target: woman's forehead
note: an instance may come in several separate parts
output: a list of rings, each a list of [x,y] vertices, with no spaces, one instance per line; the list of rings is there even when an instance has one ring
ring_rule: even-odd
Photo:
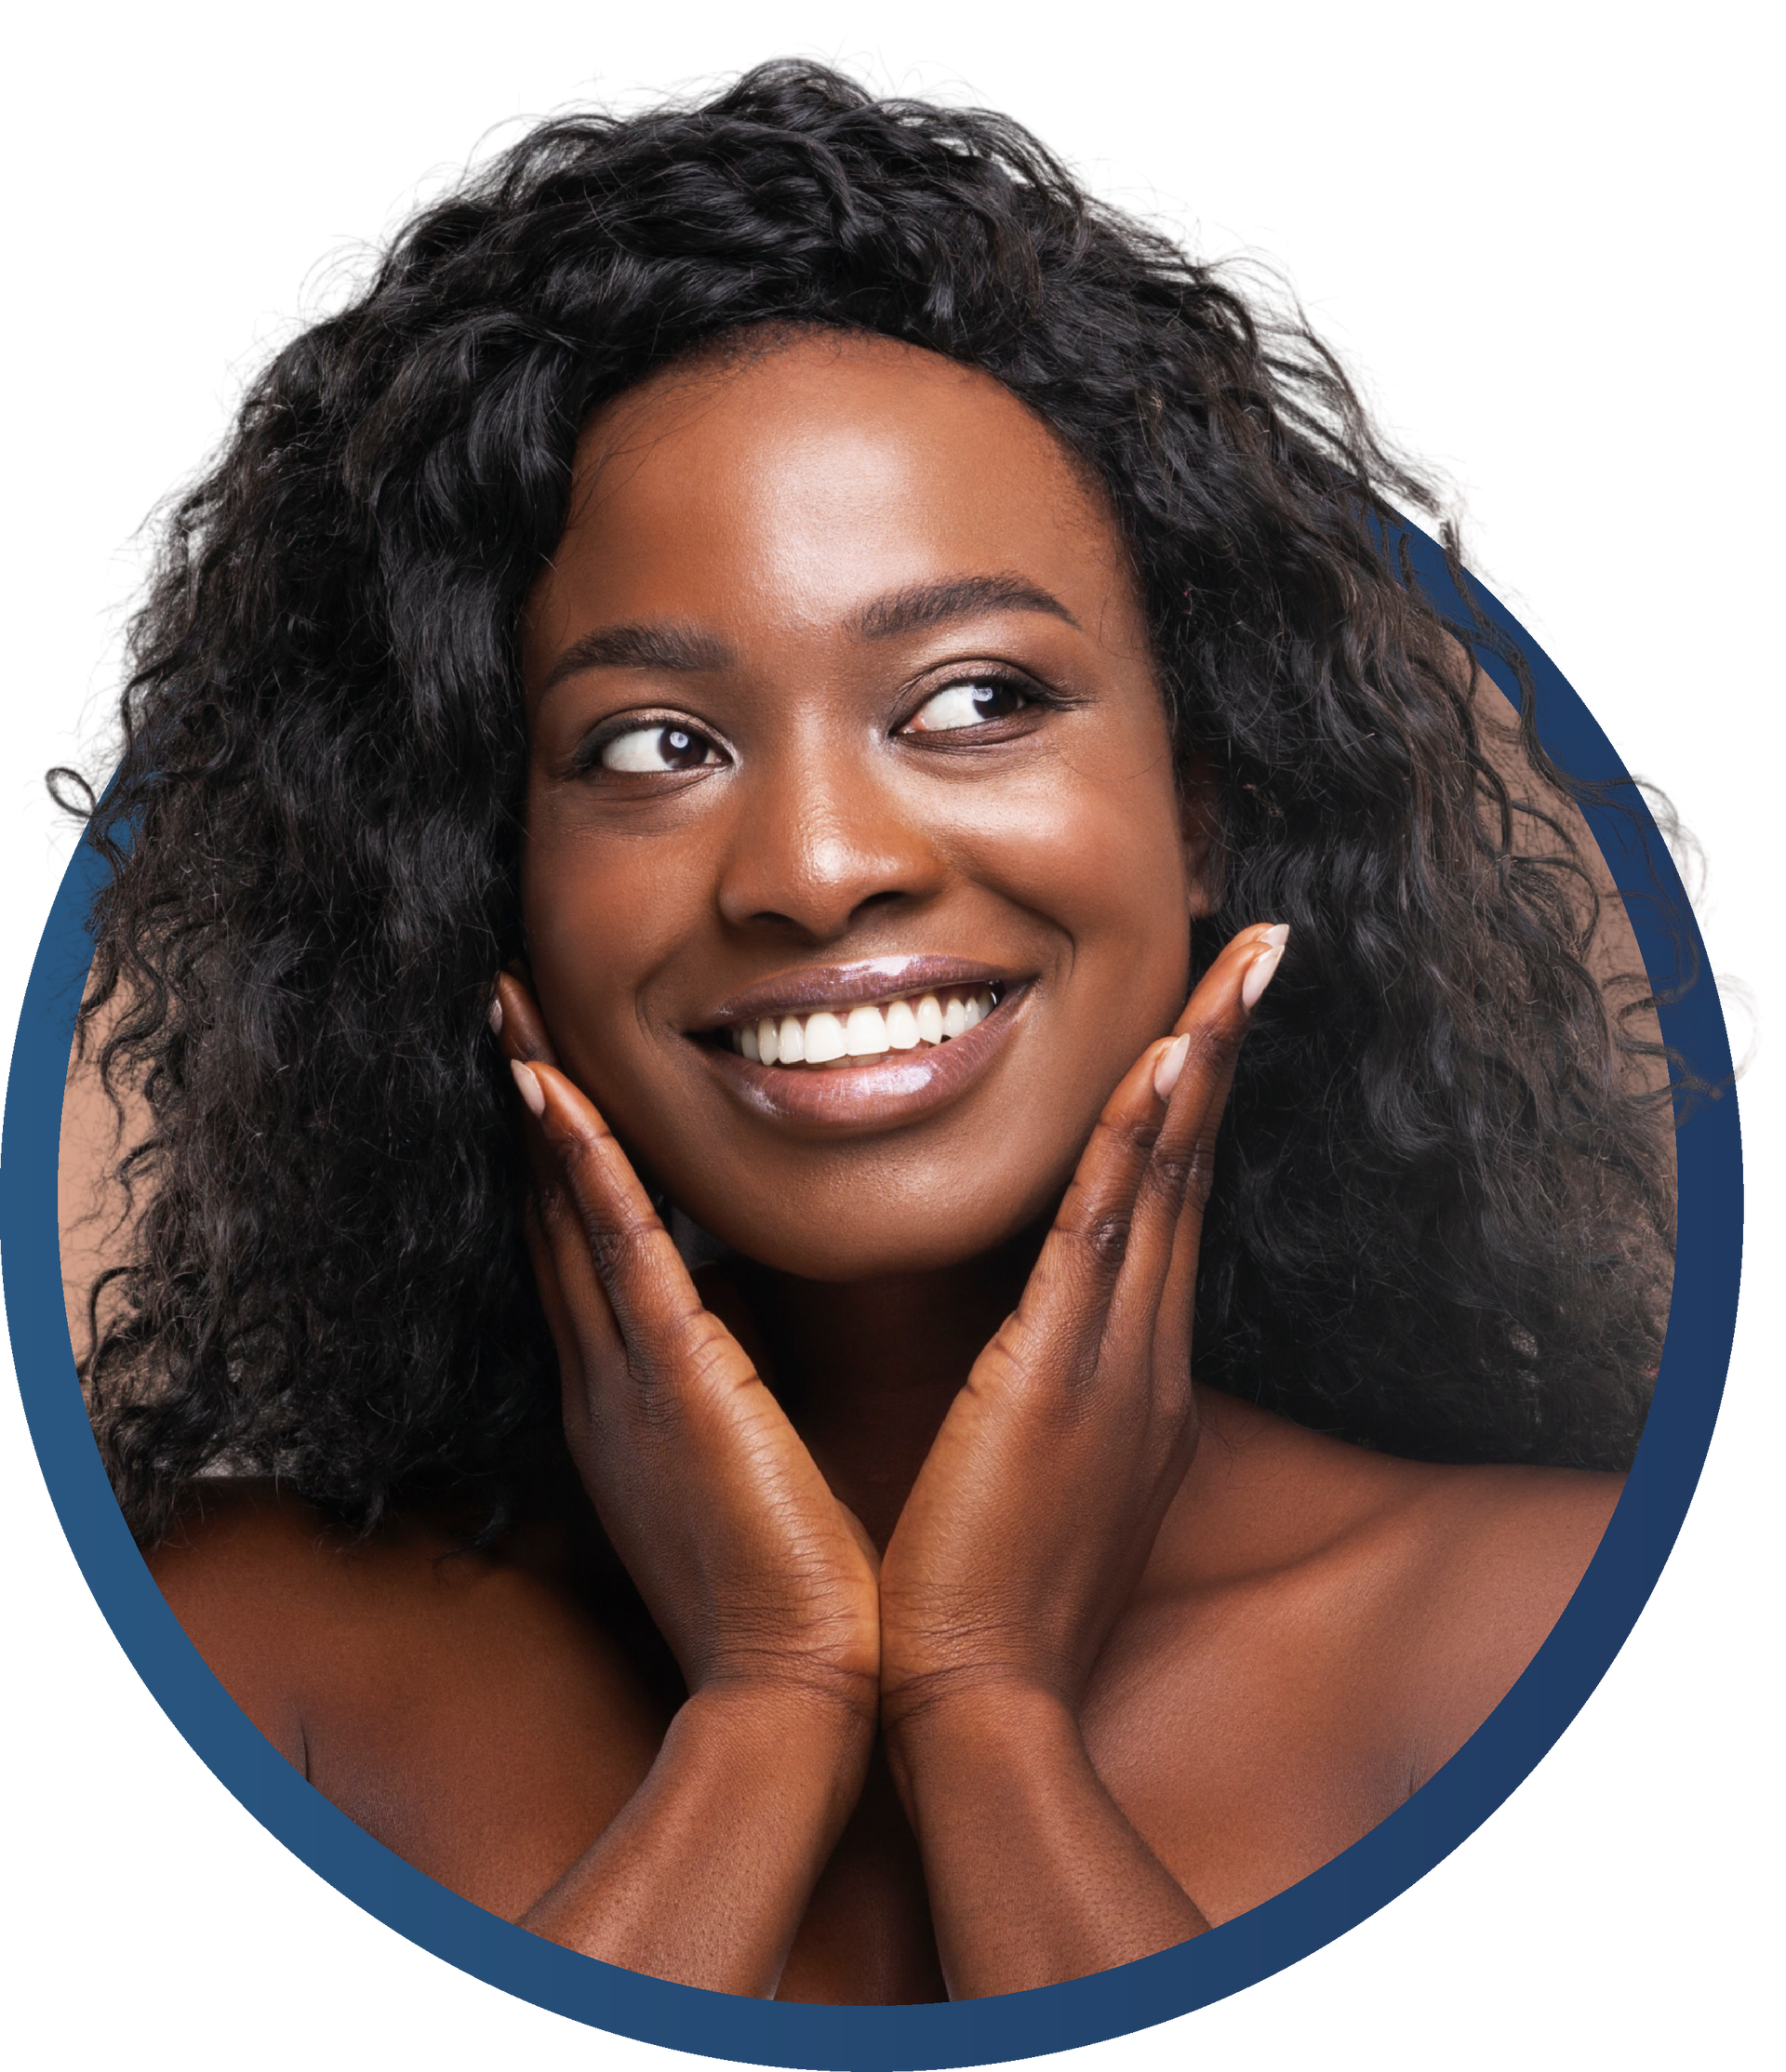
[[[916,471],[916,485],[928,503],[961,498],[980,483],[995,483],[1002,498],[1017,488],[1034,492],[1063,518],[1113,520],[1099,484],[1042,418],[992,374],[872,331],[820,330],[726,344],[656,376],[593,413],[578,444],[574,519],[587,515],[653,456],[657,479],[669,479],[678,463],[697,482],[719,468],[735,483],[745,478],[767,489],[832,473],[840,492],[860,480],[864,494],[886,490],[890,476]]]
[[[630,392],[596,415],[580,444],[571,522],[528,613],[529,676],[541,647],[582,630],[572,621],[673,614],[726,623],[753,618],[818,628],[856,620],[880,598],[950,578],[1020,578],[1060,597],[1071,612],[1101,617],[1125,564],[1118,531],[1078,465],[1040,418],[993,377],[900,342],[854,333],[804,334],[764,352],[697,362]]]

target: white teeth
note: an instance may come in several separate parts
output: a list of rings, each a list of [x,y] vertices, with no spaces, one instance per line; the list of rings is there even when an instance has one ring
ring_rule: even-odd
[[[807,1064],[821,1064],[848,1054],[844,1026],[835,1015],[822,1010],[806,1017],[805,1029],[805,1057]]]
[[[861,1005],[837,1013],[820,1010],[806,1016],[766,1016],[754,1023],[735,1025],[727,1033],[731,1047],[750,1061],[769,1065],[846,1066],[855,1061],[958,1039],[991,1014],[996,1002],[991,987],[940,995],[933,992],[880,1005]]]
[[[880,1008],[873,1005],[853,1007],[849,1012],[845,1029],[846,1052],[853,1057],[885,1055],[889,1046],[886,1019]]]

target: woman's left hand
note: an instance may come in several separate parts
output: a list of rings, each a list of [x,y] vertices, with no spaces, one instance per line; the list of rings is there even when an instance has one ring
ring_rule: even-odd
[[[1252,928],[1231,941],[1192,996],[1172,1037],[1152,1043],[1107,1102],[1018,1306],[978,1361],[944,1421],[886,1547],[881,1573],[883,1722],[896,1731],[916,1709],[983,1682],[1032,1688],[1074,1703],[1103,1640],[1135,1585],[1196,1444],[1190,1335],[1198,1253],[1214,1144],[1250,1011],[1242,990],[1278,947],[1277,931]]]

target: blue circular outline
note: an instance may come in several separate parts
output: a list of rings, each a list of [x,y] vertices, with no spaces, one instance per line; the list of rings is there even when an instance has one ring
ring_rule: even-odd
[[[14,1355],[30,1430],[69,1545],[118,1641],[170,1720],[229,1791],[305,1863],[363,1908],[433,1953],[493,1986],[580,2022],[666,2047],[762,2065],[888,2072],[992,2063],[1100,2041],[1191,2012],[1261,1980],[1342,1933],[1413,1884],[1487,1817],[1541,1759],[1604,1675],[1655,1586],[1695,1489],[1715,1422],[1733,1335],[1740,1262],[1742,1179],[1737,1102],[1727,1084],[1678,1134],[1681,1215],[1673,1303],[1656,1398],[1630,1480],[1598,1552],[1555,1628],[1507,1697],[1460,1751],[1405,1805],[1338,1857],[1277,1897],[1187,1944],[1108,1972],[1024,1994],[958,2003],[863,2009],[763,2002],[668,1984],[587,1959],[498,1919],[409,1866],[326,1801],[248,1722],[196,1653],[153,1583],[108,1488],[74,1380],[62,1295],[56,1207],[61,1084],[91,946],[84,923],[100,865],[84,843],[69,866],[40,941],[14,1045],[0,1149],[0,1253]],[[1673,863],[1650,819],[1589,805],[1589,821],[1621,883],[1648,871],[1680,919],[1672,934],[1659,905],[1639,900],[1630,910],[1646,964],[1660,990],[1685,946],[1704,971],[1703,949]],[[1544,745],[1576,777],[1605,782],[1627,777],[1606,737],[1553,664],[1502,605],[1473,583],[1470,602],[1516,643],[1536,682]],[[1704,1081],[1726,1081],[1730,1056],[1714,986],[1706,977],[1659,1008],[1664,1036]],[[1436,546],[1411,528],[1406,537],[1418,581],[1442,610],[1469,618]],[[1487,655],[1484,664],[1511,693],[1511,672]]]

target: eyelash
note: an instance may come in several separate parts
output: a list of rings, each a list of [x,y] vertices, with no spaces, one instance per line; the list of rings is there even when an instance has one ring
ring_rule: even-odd
[[[935,698],[948,690],[963,687],[994,687],[1017,694],[1025,706],[1063,711],[1075,701],[1049,691],[1026,675],[1006,668],[993,666],[961,673],[928,687],[895,733],[896,737],[914,737],[907,734],[913,720]],[[613,741],[628,734],[660,727],[679,727],[724,752],[722,745],[705,729],[692,724],[686,715],[670,711],[627,714],[622,723],[607,725],[580,745],[572,758],[571,774],[581,777],[600,769],[602,753]],[[957,734],[983,737],[987,732],[1022,715],[1020,711],[966,727],[941,730],[925,737],[931,745],[966,746],[952,737]]]

